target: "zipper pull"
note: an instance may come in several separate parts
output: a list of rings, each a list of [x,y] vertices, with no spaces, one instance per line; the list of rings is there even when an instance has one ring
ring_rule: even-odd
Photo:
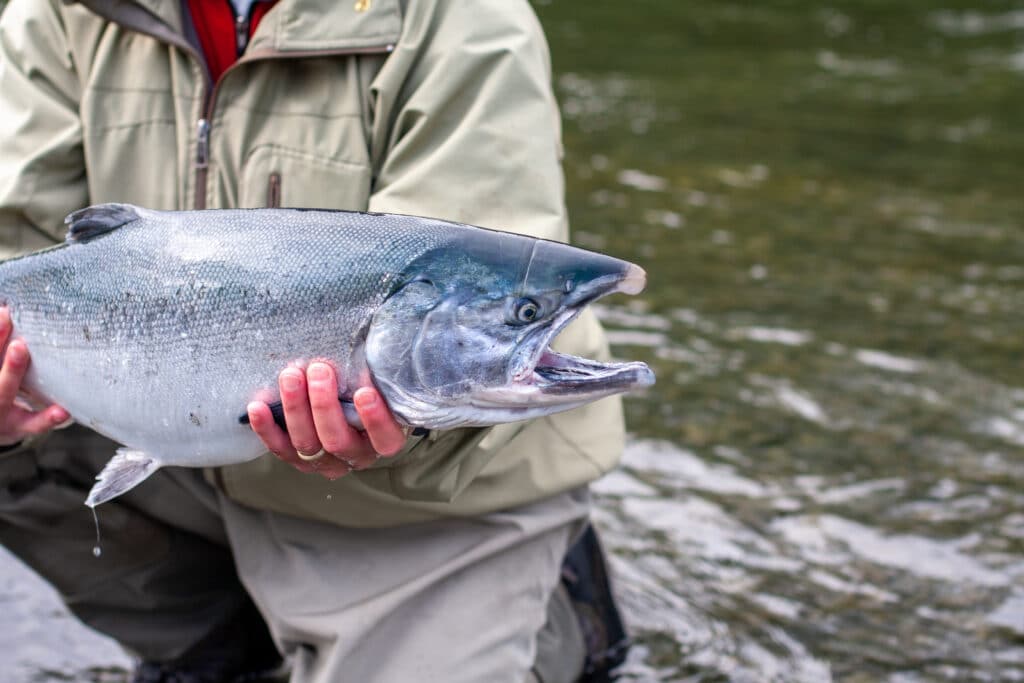
[[[250,20],[248,15],[238,15],[235,20],[236,56],[241,57],[245,51],[249,41],[249,34]]]
[[[208,167],[209,161],[209,149],[210,125],[207,119],[203,118],[198,121],[197,126],[197,138],[196,167],[200,169],[204,169]]]
[[[281,176],[279,172],[272,172],[269,177],[267,199],[267,208],[281,208]]]

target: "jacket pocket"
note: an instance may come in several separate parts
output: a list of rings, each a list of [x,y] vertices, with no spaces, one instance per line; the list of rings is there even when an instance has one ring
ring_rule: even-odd
[[[253,149],[244,162],[241,175],[239,193],[239,208],[279,207],[365,210],[368,204],[372,169],[366,164],[323,157],[308,152],[275,145],[263,145]]]

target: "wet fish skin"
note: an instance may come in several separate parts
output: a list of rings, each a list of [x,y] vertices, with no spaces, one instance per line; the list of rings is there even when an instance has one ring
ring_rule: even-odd
[[[250,400],[277,401],[277,373],[290,362],[328,361],[339,371],[341,399],[350,398],[356,387],[373,380],[401,422],[430,429],[493,424],[545,415],[654,381],[644,364],[595,364],[552,353],[546,345],[590,300],[614,291],[639,292],[644,272],[628,262],[557,243],[420,217],[368,213],[274,209],[160,212],[127,205],[100,205],[71,214],[67,244],[0,263],[0,300],[11,308],[15,330],[28,344],[33,360],[26,382],[29,390],[65,407],[77,421],[125,445],[100,476],[87,502],[92,506],[121,494],[163,465],[212,466],[244,462],[266,452],[262,442],[239,419]],[[550,359],[548,372],[535,372],[536,364]]]

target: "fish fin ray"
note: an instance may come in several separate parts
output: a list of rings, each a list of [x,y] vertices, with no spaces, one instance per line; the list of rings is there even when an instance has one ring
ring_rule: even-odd
[[[141,217],[136,207],[128,204],[107,203],[93,206],[78,210],[67,216],[65,223],[68,227],[66,241],[70,243],[83,243],[110,232],[118,228],[137,220]]]
[[[140,451],[123,447],[118,449],[113,457],[96,478],[97,482],[92,488],[86,500],[86,505],[93,507],[123,494],[143,481],[163,465],[156,459]]]
[[[342,407],[347,423],[360,430],[364,429],[362,421],[357,412],[351,399],[339,396],[339,401]],[[274,421],[283,431],[287,432],[287,425],[285,419],[283,406],[282,402],[278,401],[268,404],[272,414]],[[247,412],[238,418],[239,424],[251,424]]]

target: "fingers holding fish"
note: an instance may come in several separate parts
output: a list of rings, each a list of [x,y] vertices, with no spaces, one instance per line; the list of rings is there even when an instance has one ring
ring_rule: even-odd
[[[38,410],[31,410],[19,404],[18,398],[30,360],[28,349],[24,342],[18,339],[11,341],[12,325],[8,309],[0,306],[0,347],[6,346],[0,371],[0,445],[10,445],[22,440],[27,436],[46,432],[69,420],[70,416],[62,407],[50,405]]]
[[[262,401],[253,401],[247,405],[247,412],[251,428],[263,442],[269,452],[303,472],[309,473],[314,471],[313,467],[298,456],[290,441],[289,435],[275,423],[270,407]]]
[[[336,374],[331,366],[322,362],[312,362],[307,370],[306,375],[308,386],[308,398],[317,437],[325,450],[330,454],[347,457],[360,454],[368,448],[358,431],[348,424],[338,399],[338,384]]]
[[[38,411],[29,410],[16,405],[4,415],[3,425],[0,429],[0,440],[7,445],[23,440],[26,436],[42,434],[57,428],[71,419],[68,413],[61,407],[52,405]],[[17,435],[16,440],[12,435]],[[12,431],[11,427],[12,423],[14,427]]]
[[[14,404],[29,363],[29,356],[26,345],[18,339],[10,343],[5,351],[2,366],[0,366],[0,412],[5,411]]]
[[[279,387],[288,435],[293,449],[299,453],[314,454],[320,451],[323,446],[320,442],[309,399],[306,375],[302,369],[297,367],[288,367],[279,374]]]
[[[287,432],[275,423],[271,409],[262,401],[251,402],[247,409],[250,425],[271,452],[303,472],[314,472],[330,479],[370,467],[379,457],[389,457],[399,452],[405,444],[406,434],[376,389],[365,386],[355,392],[353,403],[365,430],[361,432],[350,424],[338,399],[339,385],[337,373],[329,363],[313,362],[306,370],[293,366],[281,371],[278,381]]]
[[[319,440],[327,454],[353,470],[365,469],[374,463],[379,456],[374,450],[370,437],[350,425],[338,400],[339,391],[337,375],[329,364],[321,362],[313,362],[309,367],[306,374],[310,405]]]
[[[268,405],[261,401],[253,401],[246,407],[251,428],[260,438],[268,450],[281,460],[291,465],[303,473],[317,473],[330,479],[336,479],[350,472],[352,468],[328,455],[310,460],[303,459],[294,447],[288,434],[278,426]]]
[[[278,426],[268,405],[260,400],[250,403],[247,409],[250,425],[270,451],[302,472],[318,474],[332,480],[371,465],[380,456],[374,451],[369,437],[348,424],[338,398],[338,382],[333,368],[326,363],[314,362],[305,372],[299,367],[288,367],[279,374],[278,383],[287,431]]]
[[[396,454],[404,447],[406,440],[406,434],[389,409],[377,390],[371,387],[362,387],[356,391],[353,397],[353,401],[360,416],[371,444],[375,453],[383,457],[390,457]]]

